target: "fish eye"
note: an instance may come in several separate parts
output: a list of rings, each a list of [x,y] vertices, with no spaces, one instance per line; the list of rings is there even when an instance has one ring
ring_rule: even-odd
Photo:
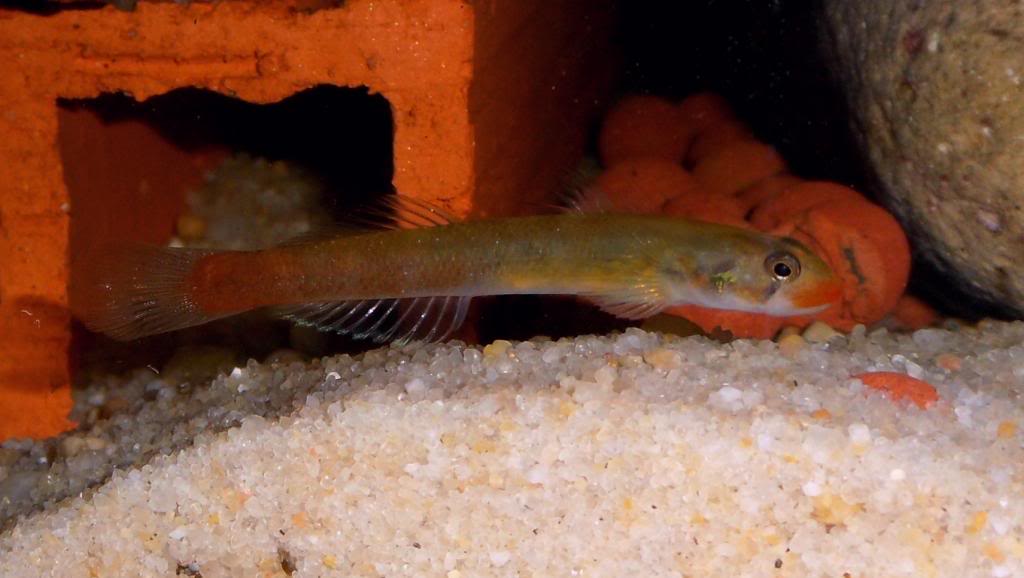
[[[765,261],[765,270],[777,281],[789,281],[798,277],[801,271],[800,261],[790,253],[776,253],[769,256]]]

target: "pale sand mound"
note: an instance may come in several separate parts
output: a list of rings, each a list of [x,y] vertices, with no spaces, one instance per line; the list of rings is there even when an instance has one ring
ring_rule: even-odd
[[[455,576],[1011,576],[1024,574],[1024,456],[1018,424],[1024,424],[1024,324],[986,324],[981,331],[921,331],[911,336],[859,335],[801,349],[788,358],[770,341],[723,345],[697,338],[680,340],[634,331],[615,337],[493,345],[483,351],[456,345],[398,348],[279,369],[251,365],[217,381],[212,389],[243,396],[313,380],[321,382],[296,413],[279,419],[246,418],[239,428],[198,437],[193,445],[134,470],[117,472],[94,492],[28,516],[0,537],[0,575],[7,576]],[[928,411],[892,401],[848,377],[865,370],[894,370],[918,375],[936,385],[942,400]]]

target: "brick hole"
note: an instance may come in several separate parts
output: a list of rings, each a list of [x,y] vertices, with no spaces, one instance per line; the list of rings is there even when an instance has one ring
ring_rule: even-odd
[[[58,2],[43,0],[8,0],[3,5],[4,9],[20,11],[35,15],[46,16],[51,16],[64,11],[77,10],[96,10],[104,8],[107,3],[102,0],[66,0]]]
[[[71,201],[70,250],[73,277],[81,256],[97,243],[109,240],[134,240],[164,244],[171,238],[185,206],[185,193],[203,184],[204,175],[233,154],[241,153],[271,161],[284,161],[315,177],[322,184],[324,207],[335,216],[378,195],[393,192],[393,125],[390,106],[383,96],[369,94],[367,90],[320,85],[273,104],[254,104],[213,92],[191,88],[180,89],[139,102],[124,94],[105,94],[93,99],[59,99],[59,146],[64,174]],[[232,345],[245,356],[260,357],[288,343],[288,325],[257,314],[125,344],[94,335],[76,322],[73,329],[73,350],[82,369],[98,366],[116,371],[149,365],[159,368],[179,345]]]

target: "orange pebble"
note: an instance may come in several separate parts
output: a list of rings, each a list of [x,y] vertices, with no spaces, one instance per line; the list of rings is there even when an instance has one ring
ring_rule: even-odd
[[[748,229],[752,228],[744,218],[745,208],[737,199],[729,197],[718,197],[698,191],[697,194],[686,194],[678,196],[670,200],[662,207],[661,211],[664,215],[681,217],[715,223],[730,225]]]
[[[891,314],[900,325],[908,329],[913,330],[921,329],[935,325],[939,319],[938,313],[929,305],[916,297],[909,295],[902,295]]]
[[[677,163],[660,158],[650,157],[638,157],[619,162],[600,174],[594,182],[593,187],[603,194],[614,210],[635,213],[651,213],[659,211],[667,201],[678,196],[694,194],[698,187],[696,180]]]
[[[870,372],[853,376],[872,389],[888,392],[889,396],[894,400],[908,399],[923,409],[936,402],[940,398],[934,386],[926,382],[901,373],[893,372]]]
[[[796,184],[787,188],[778,195],[765,199],[755,206],[750,218],[751,223],[756,227],[763,230],[771,230],[787,219],[814,207],[823,204],[852,199],[857,200],[864,200],[863,196],[853,189],[836,183],[821,181],[811,181]]]
[[[743,140],[728,144],[697,163],[693,172],[694,177],[709,194],[721,196],[733,195],[761,180],[778,174],[784,171],[786,167],[783,159],[773,147],[753,140]]]
[[[815,419],[822,420],[826,420],[831,419],[832,415],[827,409],[821,408],[811,413],[811,417]]]
[[[798,177],[789,173],[780,173],[757,182],[743,190],[737,195],[737,199],[745,208],[745,214],[770,199],[799,184],[805,182]]]
[[[956,372],[961,370],[962,366],[962,358],[957,355],[950,353],[941,353],[935,359],[936,366],[951,372]]]
[[[754,140],[753,134],[744,123],[736,119],[724,119],[709,126],[694,136],[685,156],[685,165],[692,168],[721,149],[735,142]]]
[[[816,253],[826,260],[843,282],[842,302],[817,315],[819,319],[838,329],[849,330],[858,323],[867,325],[878,321],[893,309],[905,290],[910,268],[910,248],[904,232],[892,216],[882,208],[867,201],[847,199],[817,206],[797,215],[770,231],[774,234],[789,235],[803,242]]]
[[[608,113],[603,122],[599,137],[599,150],[602,161],[607,168],[627,159],[638,157],[655,157],[678,163],[682,161],[693,137],[683,124],[679,108],[668,100],[659,97],[646,95],[633,95],[621,99]]]
[[[706,308],[693,305],[686,305],[667,308],[666,313],[686,318],[697,325],[706,333],[710,333],[718,329],[727,331],[737,338],[769,339],[775,336],[787,322],[784,318],[746,312]]]
[[[683,125],[691,134],[700,134],[710,127],[723,121],[735,119],[733,111],[724,98],[715,93],[709,92],[700,92],[687,97],[678,105]]]

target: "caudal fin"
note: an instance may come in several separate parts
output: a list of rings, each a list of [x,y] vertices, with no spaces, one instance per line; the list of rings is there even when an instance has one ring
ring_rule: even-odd
[[[187,280],[197,261],[213,251],[171,248],[135,243],[105,245],[74,265],[69,297],[72,313],[90,329],[120,340],[128,340],[203,324],[218,317],[203,313],[190,297]]]

